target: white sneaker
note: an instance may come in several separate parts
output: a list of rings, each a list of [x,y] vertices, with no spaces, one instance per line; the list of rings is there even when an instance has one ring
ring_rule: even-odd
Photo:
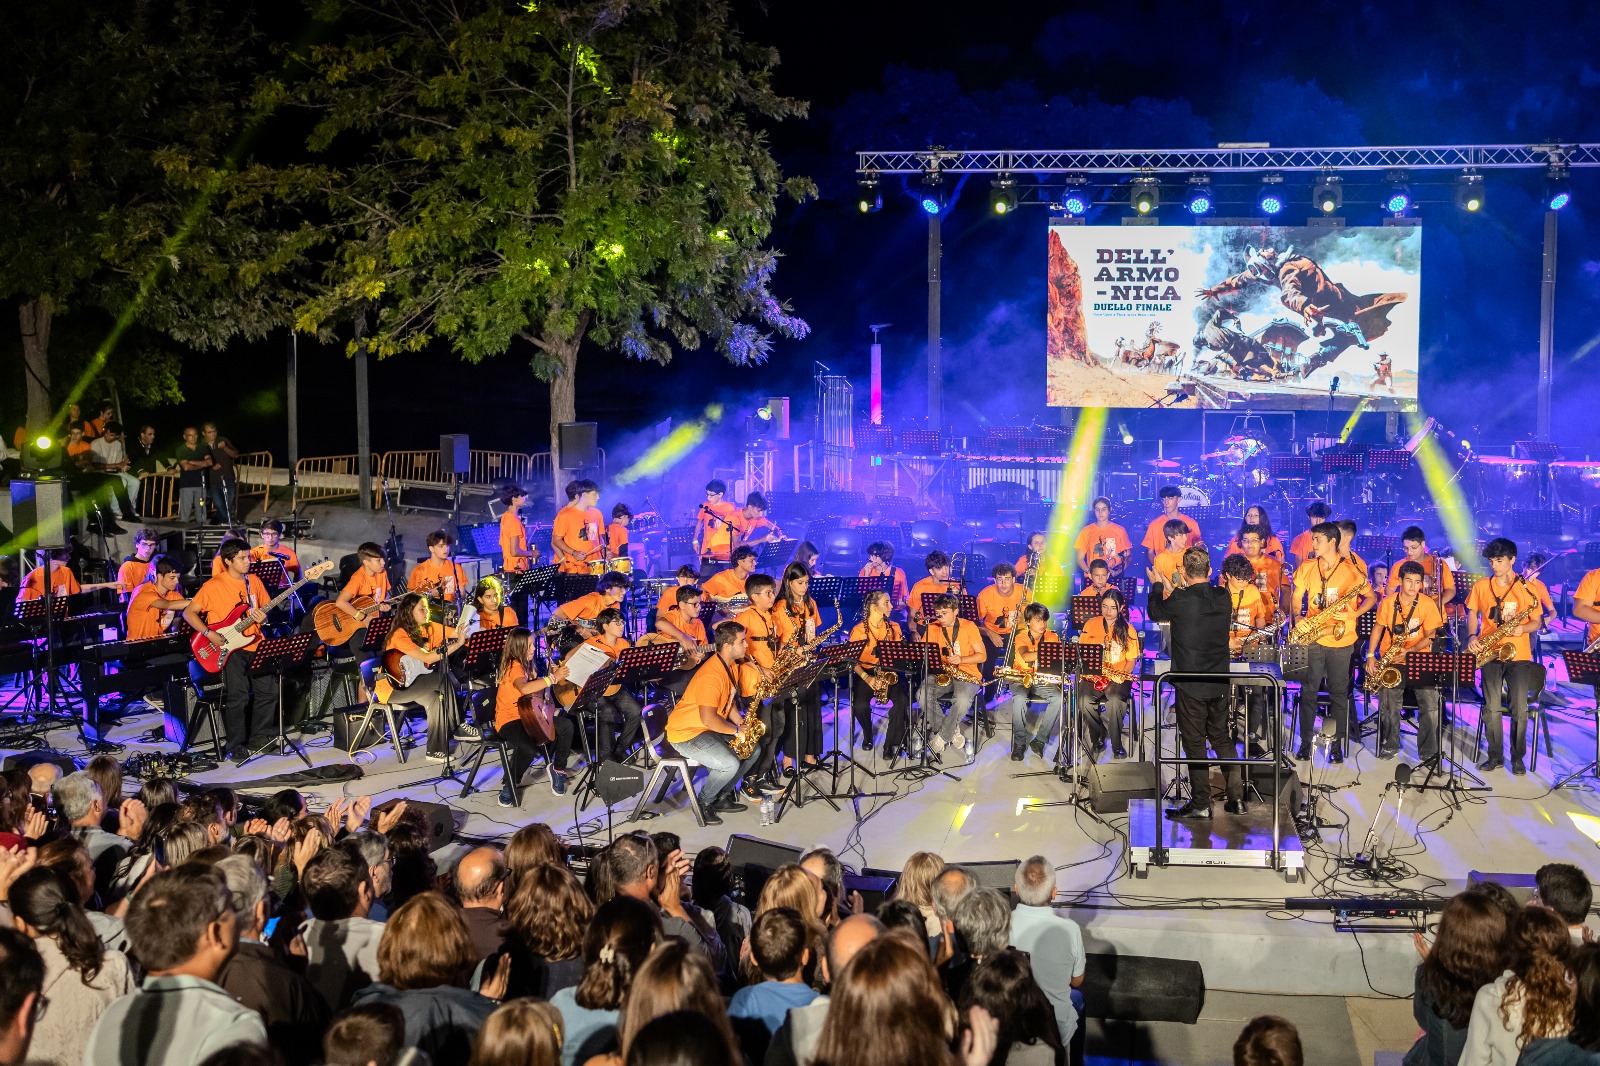
[[[965,752],[967,743],[964,733],[957,732],[952,741],[953,745],[959,750]]]
[[[935,754],[942,754],[946,743],[941,736],[936,733],[930,737],[929,744],[929,749]]]

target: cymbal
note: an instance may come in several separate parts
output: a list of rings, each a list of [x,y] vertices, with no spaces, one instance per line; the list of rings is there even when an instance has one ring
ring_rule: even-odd
[[[1181,466],[1179,462],[1168,458],[1160,458],[1142,461],[1144,465],[1148,465],[1160,469],[1177,469]]]

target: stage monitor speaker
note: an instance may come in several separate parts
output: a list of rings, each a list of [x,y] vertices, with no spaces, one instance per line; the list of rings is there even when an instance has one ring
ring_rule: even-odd
[[[784,865],[798,862],[804,849],[781,843],[768,841],[742,834],[730,835],[726,848],[729,860],[733,868],[736,887],[742,886],[742,891],[736,893],[749,907],[754,905],[766,881],[775,870]]]
[[[597,422],[572,422],[558,424],[558,443],[560,455],[559,470],[579,470],[595,465],[597,461]]]
[[[881,906],[887,901],[899,876],[876,876],[845,873],[843,877],[843,890],[846,897],[852,892],[859,892],[862,898],[865,913],[876,914]]]
[[[1091,807],[1098,814],[1127,813],[1131,798],[1154,798],[1156,785],[1155,765],[1143,762],[1108,762],[1092,764],[1089,773],[1089,783]]]
[[[637,767],[610,760],[605,760],[600,763],[596,776],[596,793],[607,807],[613,807],[641,793],[645,784],[645,771]]]
[[[53,763],[59,768],[63,776],[75,772],[80,768],[69,755],[38,752],[22,752],[5,756],[0,765],[0,770],[20,769],[26,771],[37,765],[44,763]]]
[[[407,817],[418,811],[426,821],[427,840],[425,845],[430,852],[437,851],[450,843],[456,828],[450,808],[444,804],[406,797],[405,801],[407,805]],[[394,800],[385,802],[372,809],[374,815],[387,810],[399,801]]]
[[[12,521],[18,547],[24,550],[63,548],[68,546],[67,527],[65,516],[67,507],[67,483],[60,480],[33,480],[14,477],[10,482]]]
[[[1017,870],[1020,865],[1020,860],[998,860],[994,861],[970,862],[950,864],[963,870],[974,877],[980,887],[992,888],[1009,895],[1014,884]]]
[[[441,434],[440,439],[441,460],[440,471],[441,476],[447,478],[453,475],[467,476],[470,472],[470,453],[469,436],[465,434]]]
[[[378,726],[382,719],[375,713],[368,719],[367,708],[361,705],[336,708],[332,713],[333,746],[350,754],[375,746],[381,738]]]
[[[1091,952],[1086,957],[1083,991],[1085,1002],[1085,1016],[1099,1019],[1136,1022],[1163,1021],[1194,1025],[1204,1003],[1205,984],[1201,965],[1197,961]]]
[[[790,438],[790,398],[786,396],[766,398],[766,405],[772,415],[772,425],[771,436],[776,439],[781,439],[785,440]]]

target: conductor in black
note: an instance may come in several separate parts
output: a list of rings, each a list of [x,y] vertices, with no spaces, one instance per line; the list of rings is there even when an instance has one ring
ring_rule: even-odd
[[[1148,606],[1150,619],[1171,624],[1171,671],[1181,674],[1229,674],[1228,638],[1231,606],[1229,592],[1210,583],[1211,569],[1209,553],[1203,547],[1191,547],[1182,554],[1183,586],[1174,587],[1171,574],[1150,573],[1152,592]],[[1237,759],[1238,751],[1228,726],[1228,684],[1224,682],[1176,682],[1176,718],[1188,769],[1192,797],[1184,806],[1167,809],[1168,818],[1201,819],[1211,818],[1210,764],[1207,759],[1207,742],[1218,758]],[[1223,767],[1227,798],[1225,808],[1231,815],[1245,812],[1240,766],[1226,763]]]

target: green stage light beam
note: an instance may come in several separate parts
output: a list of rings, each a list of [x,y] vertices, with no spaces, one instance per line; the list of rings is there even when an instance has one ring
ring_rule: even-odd
[[[1093,486],[1097,472],[1102,440],[1109,416],[1106,408],[1085,408],[1080,411],[1050,519],[1045,550],[1040,565],[1042,573],[1064,572],[1070,574],[1075,567],[1074,544],[1076,533],[1069,525],[1081,518],[1093,496]],[[1065,596],[1054,596],[1040,601],[1054,613],[1065,608]]]
[[[619,489],[643,480],[661,476],[694,451],[707,437],[711,427],[721,421],[724,410],[722,404],[711,404],[705,408],[704,417],[676,427],[664,438],[653,445],[631,465],[611,480]]]
[[[1475,516],[1455,476],[1455,472],[1435,437],[1431,434],[1422,439],[1415,453],[1415,459],[1423,474],[1426,487],[1435,504],[1447,538],[1460,565],[1472,572],[1483,572],[1484,563],[1477,549]],[[1413,434],[1420,433],[1426,422],[1426,416],[1420,410],[1406,414],[1408,430]]]

